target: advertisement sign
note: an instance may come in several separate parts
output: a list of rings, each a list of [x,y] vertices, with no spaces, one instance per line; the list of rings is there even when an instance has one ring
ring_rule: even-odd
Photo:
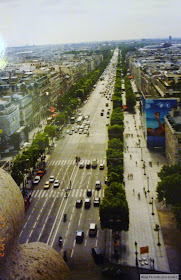
[[[140,247],[140,254],[150,253],[149,252],[149,246],[143,246],[145,247]]]
[[[142,102],[142,115],[143,125],[145,129],[145,134],[147,141],[147,146],[148,148],[155,147],[165,147],[165,127],[164,118],[168,112],[172,110],[172,108],[178,107],[177,106],[177,100],[172,98],[173,99],[147,99],[143,98]]]

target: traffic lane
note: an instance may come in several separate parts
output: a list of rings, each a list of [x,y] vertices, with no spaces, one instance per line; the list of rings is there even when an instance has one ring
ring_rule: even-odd
[[[31,215],[29,215],[28,222],[28,226],[24,227],[22,236],[24,235],[26,236],[26,240],[20,240],[23,241],[25,243],[27,242],[38,241],[43,228],[47,221],[48,216],[49,218],[50,211],[49,209],[54,206],[53,199],[47,199],[42,198],[38,199],[38,207],[34,207],[31,213]]]

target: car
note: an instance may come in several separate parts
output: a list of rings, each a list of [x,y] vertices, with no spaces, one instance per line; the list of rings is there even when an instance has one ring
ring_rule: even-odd
[[[87,189],[87,196],[90,197],[92,196],[92,189]]]
[[[84,163],[82,162],[79,163],[79,167],[80,169],[84,168]]]
[[[76,233],[76,243],[80,243],[79,244],[83,242],[84,235],[84,231],[80,230],[79,229]]]
[[[52,183],[53,183],[55,179],[54,180],[54,176],[50,176],[49,178],[49,182]]]
[[[44,189],[49,189],[50,187],[50,182],[48,181],[46,181],[44,185]]]
[[[74,131],[75,130],[73,126],[71,130]]]
[[[70,130],[69,135],[72,135],[74,133],[71,131]]]
[[[81,129],[79,129],[79,134],[82,134],[83,130]]]
[[[55,188],[59,187],[60,183],[59,180],[55,180],[54,183],[54,188]]]
[[[92,168],[95,169],[97,168],[97,159],[93,159],[92,162]]]
[[[33,183],[34,184],[38,184],[40,182],[41,178],[40,176],[35,176]]]
[[[78,129],[76,127],[74,131],[76,134],[78,131]]]
[[[100,202],[100,198],[96,197],[94,199],[94,207],[99,207]]]
[[[108,178],[109,177],[105,177],[105,181],[104,179],[105,184],[107,184]]]
[[[104,168],[104,164],[102,162],[99,167],[100,170],[103,170]]]
[[[95,187],[96,190],[100,190],[101,188],[101,184],[100,180],[96,180]]]
[[[66,133],[69,134],[70,130],[68,129],[67,128]]]
[[[89,232],[89,237],[96,237],[97,233],[97,225],[94,223],[90,223]]]
[[[103,254],[102,250],[98,247],[93,247],[92,250],[92,255],[95,261],[95,263],[99,265],[99,264],[103,264],[104,258],[103,259]]]
[[[90,169],[91,168],[91,164],[92,163],[88,162],[86,164],[86,169]]]
[[[83,203],[82,199],[77,199],[76,202],[76,208],[81,208],[82,207],[82,203]]]
[[[87,134],[88,132],[88,130],[86,129],[84,129],[83,134]]]
[[[100,115],[103,116],[104,114],[104,112],[101,112]]]
[[[86,209],[90,208],[91,204],[91,200],[88,198],[86,198],[84,204],[85,209]]]

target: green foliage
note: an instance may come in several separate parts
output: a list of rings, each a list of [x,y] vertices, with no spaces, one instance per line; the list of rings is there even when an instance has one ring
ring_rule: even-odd
[[[123,151],[123,143],[120,139],[114,138],[113,138],[109,140],[108,143],[108,148],[111,149],[119,150]]]
[[[121,138],[119,139],[123,140],[123,135],[124,127],[120,125],[116,125],[118,124],[112,126],[108,126],[108,133],[109,139],[116,138]]]
[[[111,126],[116,125],[114,124],[123,125],[124,123],[124,114],[122,113],[122,109],[119,107],[115,108],[119,110],[118,112],[115,110],[113,110],[113,112],[111,116]]]
[[[181,227],[181,176],[181,166],[177,165],[173,165],[169,166],[168,165],[164,165],[158,175],[161,180],[157,185],[157,192],[158,200],[161,201],[165,200],[167,204],[171,204],[173,207],[173,209],[177,223],[178,227]]]
[[[48,134],[50,138],[56,137],[55,136],[56,133],[55,132],[55,127],[51,125],[47,125],[46,127],[45,125],[44,132],[46,134]]]

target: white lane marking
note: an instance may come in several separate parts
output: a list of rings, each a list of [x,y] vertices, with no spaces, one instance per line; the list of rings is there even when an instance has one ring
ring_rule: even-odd
[[[72,258],[74,251],[74,249],[72,249],[71,255],[71,259]]]
[[[83,246],[86,246],[87,242],[87,238],[85,241],[85,245]]]

